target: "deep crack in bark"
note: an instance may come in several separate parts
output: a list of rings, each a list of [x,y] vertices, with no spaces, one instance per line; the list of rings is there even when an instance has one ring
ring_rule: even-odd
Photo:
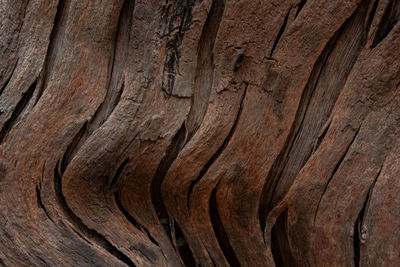
[[[290,7],[285,17],[282,25],[274,42],[268,59],[270,60],[274,59],[272,57],[276,47],[278,45],[279,41],[283,34],[286,28],[289,16],[292,8]]]
[[[351,141],[344,152],[339,160],[336,164],[334,168],[330,177],[326,183],[323,191],[318,202],[316,210],[314,216],[314,224],[315,224],[316,219],[320,205],[320,204],[325,193],[329,185],[336,173],[339,169],[344,161],[346,157],[346,156],[350,150],[351,147],[356,139],[356,138],[358,135],[360,128],[355,132],[355,133]]]
[[[360,265],[360,240],[362,244],[366,241],[367,229],[365,225],[363,224],[364,218],[368,209],[370,199],[372,195],[374,187],[377,181],[377,180],[381,173],[383,167],[383,163],[379,169],[377,174],[374,179],[367,192],[367,194],[361,210],[360,211],[354,224],[354,235],[353,239],[354,257],[354,263],[355,267],[359,267]]]
[[[84,224],[80,218],[76,215],[68,205],[64,197],[62,190],[62,178],[59,168],[60,164],[60,160],[58,160],[54,170],[54,188],[56,196],[57,201],[63,213],[71,224],[83,235],[88,239],[93,241],[106,250],[111,254],[129,266],[136,266],[130,258],[117,248],[102,235],[95,230],[90,228]]]
[[[209,203],[209,207],[210,217],[215,236],[222,251],[224,255],[230,266],[235,267],[239,267],[241,266],[231,245],[228,237],[226,233],[221,219],[218,210],[216,194],[219,182],[212,191],[210,196]]]
[[[10,117],[4,124],[0,132],[0,145],[4,140],[5,136],[7,135],[14,125],[23,111],[30,100],[31,99],[36,88],[37,83],[37,79],[35,79],[35,80],[32,84],[23,94],[21,98],[15,107]]]
[[[195,180],[192,181],[188,189],[187,196],[187,207],[189,212],[190,210],[190,200],[191,194],[195,186],[202,178],[206,173],[211,166],[218,158],[227,146],[229,143],[235,131],[239,121],[243,108],[244,101],[246,96],[248,85],[247,83],[246,86],[243,92],[237,113],[233,124],[228,134],[225,138],[222,144],[204,166]]]

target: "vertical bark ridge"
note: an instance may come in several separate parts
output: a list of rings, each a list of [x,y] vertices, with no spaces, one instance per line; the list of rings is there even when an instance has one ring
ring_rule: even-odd
[[[213,55],[214,45],[217,35],[220,23],[221,22],[225,7],[225,0],[213,0],[212,5],[203,28],[198,47],[198,52],[197,65],[195,75],[194,87],[190,110],[186,121],[187,135],[185,143],[189,142],[200,126],[206,113],[213,81],[214,64],[213,59]]]
[[[225,230],[221,219],[218,211],[217,200],[216,196],[219,182],[212,191],[210,197],[209,201],[209,205],[210,217],[215,235],[219,245],[227,261],[229,262],[230,266],[237,267],[241,266],[230,243],[229,239]]]
[[[199,174],[196,178],[196,179],[191,182],[187,192],[187,204],[188,210],[190,213],[190,202],[191,194],[195,186],[202,178],[207,172],[208,170],[211,166],[218,158],[222,153],[229,143],[235,131],[237,126],[243,109],[244,101],[246,96],[247,90],[248,85],[246,83],[246,86],[243,92],[242,96],[236,116],[233,124],[228,134],[225,138],[222,144],[209,160],[204,166],[201,170]]]
[[[360,128],[355,131],[355,132],[352,139],[345,150],[338,162],[336,164],[332,172],[330,177],[326,183],[318,201],[314,216],[314,225],[316,220],[320,204],[325,193],[330,183],[334,177],[336,173],[340,168],[343,163],[346,159],[346,157],[350,150],[358,135]]]
[[[112,255],[120,260],[129,266],[136,266],[132,260],[126,255],[109,242],[103,235],[85,225],[80,218],[76,216],[76,215],[68,205],[64,197],[62,190],[62,174],[60,174],[60,160],[58,160],[54,170],[54,190],[56,194],[56,198],[59,205],[63,213],[67,218],[70,223],[72,224],[76,231],[78,231],[88,239],[93,241],[106,250]]]
[[[288,138],[283,149],[275,161],[272,167],[264,185],[260,206],[259,217],[261,229],[264,229],[266,217],[268,213],[276,203],[280,201],[301,169],[306,163],[311,155],[317,148],[329,129],[330,122],[325,128],[320,137],[318,131],[328,119],[333,108],[349,74],[357,60],[361,50],[365,46],[367,34],[364,29],[369,28],[371,21],[367,21],[368,15],[368,11],[371,1],[364,1],[343,24],[330,40],[315,63],[301,98],[298,110]],[[336,65],[341,67],[341,72],[338,73],[331,65]],[[321,102],[326,103],[323,105],[317,105]],[[329,89],[329,94],[323,92]],[[331,75],[334,71],[336,76]],[[335,80],[330,77],[337,77]],[[346,58],[345,62],[342,57]],[[269,192],[265,190],[268,188]]]
[[[48,84],[48,75],[50,71],[50,65],[54,63],[54,59],[56,51],[56,45],[58,42],[61,32],[63,29],[62,24],[65,19],[66,3],[69,0],[58,0],[57,10],[55,16],[52,30],[51,30],[49,43],[43,66],[42,67],[39,83],[39,89],[35,101],[34,105],[36,105],[41,97]]]

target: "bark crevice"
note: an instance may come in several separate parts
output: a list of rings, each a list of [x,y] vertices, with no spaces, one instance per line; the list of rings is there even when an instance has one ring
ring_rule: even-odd
[[[78,231],[88,239],[93,241],[106,250],[112,255],[129,266],[135,267],[136,266],[132,260],[125,254],[117,248],[109,241],[105,237],[95,230],[90,228],[86,225],[83,222],[72,210],[68,205],[64,197],[62,190],[62,174],[60,174],[60,160],[58,160],[54,170],[54,188],[56,196],[57,201],[61,209],[63,214],[67,217],[68,221],[72,224],[76,231]]]
[[[314,224],[315,224],[319,208],[323,197],[326,192],[329,185],[333,179],[337,171],[338,171],[345,160],[347,155],[349,152],[359,133],[360,128],[358,129],[357,129],[352,139],[346,148],[344,152],[339,160],[336,164],[331,174],[331,175],[325,185],[318,202],[314,216]]]
[[[27,105],[32,97],[36,88],[37,83],[37,79],[35,79],[35,80],[31,85],[23,94],[21,98],[15,107],[10,117],[4,124],[1,130],[0,131],[0,145],[4,140],[4,139],[9,132],[12,128]]]
[[[201,170],[198,176],[190,184],[187,193],[187,207],[189,212],[190,210],[190,201],[192,192],[195,186],[202,178],[207,172],[208,170],[211,166],[218,158],[222,153],[229,143],[235,131],[237,126],[243,109],[244,101],[246,97],[247,92],[248,84],[246,84],[240,101],[239,108],[232,126],[228,134],[225,138],[222,144],[213,155],[207,162]]]

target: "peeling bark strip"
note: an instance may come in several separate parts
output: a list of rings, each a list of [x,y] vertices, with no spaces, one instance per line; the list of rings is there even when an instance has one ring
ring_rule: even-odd
[[[69,222],[73,225],[75,231],[77,231],[83,235],[89,240],[91,240],[106,250],[111,254],[129,266],[136,266],[131,259],[113,245],[103,236],[99,233],[93,229],[91,229],[84,224],[80,218],[75,215],[75,214],[68,205],[64,197],[62,190],[62,179],[59,168],[60,159],[56,165],[54,171],[54,188],[56,195],[58,203],[63,213],[67,218]]]
[[[397,266],[400,261],[398,227],[400,223],[400,212],[396,207],[400,186],[397,181],[400,174],[400,101],[398,88],[400,84],[400,0],[270,1],[181,0],[148,1],[120,0],[7,0],[1,2],[0,45],[0,265],[11,266],[270,266],[338,266]],[[246,173],[224,181],[221,172],[229,174]],[[231,92],[219,88],[239,88]]]

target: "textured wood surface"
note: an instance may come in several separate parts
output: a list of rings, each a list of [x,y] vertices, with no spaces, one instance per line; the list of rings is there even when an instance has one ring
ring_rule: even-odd
[[[396,0],[128,0],[1,0],[0,8],[0,265],[11,266],[356,266],[398,266],[400,262],[400,163],[400,1]]]

